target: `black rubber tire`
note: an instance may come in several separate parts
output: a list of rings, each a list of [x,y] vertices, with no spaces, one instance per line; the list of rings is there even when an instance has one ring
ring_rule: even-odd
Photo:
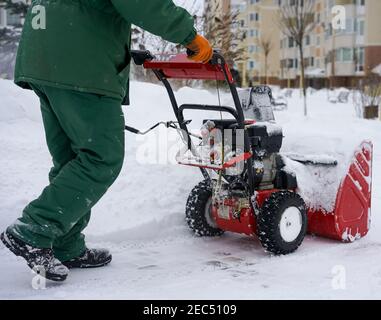
[[[186,208],[186,220],[188,225],[195,235],[202,237],[214,237],[222,235],[224,231],[209,224],[205,215],[206,206],[211,198],[212,196],[212,189],[210,185],[207,181],[201,181],[198,185],[194,187],[189,196],[187,201]]]
[[[276,255],[285,255],[296,251],[303,241],[307,231],[307,211],[305,203],[301,197],[294,192],[286,191],[281,191],[277,192],[274,192],[264,203],[258,214],[257,221],[257,232],[259,240],[266,251]],[[297,238],[291,242],[287,242],[281,237],[280,225],[281,219],[284,212],[288,207],[297,207],[301,213],[302,219],[302,225],[301,230]]]

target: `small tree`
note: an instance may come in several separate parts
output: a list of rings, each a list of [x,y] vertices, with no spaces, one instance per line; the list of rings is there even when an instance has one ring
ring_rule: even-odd
[[[241,61],[246,59],[246,52],[244,47],[240,45],[245,38],[246,34],[239,22],[239,12],[234,12],[230,10],[226,12],[223,12],[221,16],[216,13],[210,13],[204,14],[205,35],[205,36],[211,43],[214,48],[220,49],[230,67],[233,67],[235,61]]]
[[[381,101],[381,76],[377,74],[369,72],[364,78],[359,81],[357,93],[354,94],[355,102],[356,112],[359,117],[371,118],[375,118],[378,116],[379,108]]]
[[[307,116],[307,100],[306,93],[305,72],[304,49],[304,40],[306,35],[310,34],[316,25],[314,14],[314,10],[315,0],[295,0],[292,5],[290,2],[280,5],[279,14],[279,26],[283,34],[288,37],[293,39],[297,46],[298,47],[300,62],[301,79],[304,101],[304,115]]]
[[[269,81],[268,80],[268,58],[272,50],[272,43],[270,39],[265,38],[261,38],[260,42],[260,46],[262,51],[264,55],[265,61],[265,84],[267,85]]]

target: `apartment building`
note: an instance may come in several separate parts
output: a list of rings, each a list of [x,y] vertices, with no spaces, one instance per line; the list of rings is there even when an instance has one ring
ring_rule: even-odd
[[[309,86],[319,88],[325,86],[340,86],[353,87],[368,73],[381,64],[381,0],[314,0],[314,10],[316,26],[304,39],[304,51],[306,71],[306,81]],[[278,20],[279,8],[283,5],[292,5],[297,0],[233,0],[229,1],[205,0],[207,10],[234,10],[240,12],[239,22],[246,31],[246,36],[241,45],[246,48],[247,61],[238,61],[238,68],[244,80],[244,84],[253,83],[260,83],[279,84],[285,87],[300,87],[300,65],[298,49],[293,39],[285,37],[279,27]],[[334,14],[333,9],[336,5],[344,9],[344,21],[339,28],[333,24]],[[271,46],[266,69],[265,57],[262,42],[270,42]]]
[[[219,12],[221,16],[229,10],[239,13],[237,23],[240,30],[245,32],[245,36],[240,46],[244,48],[246,58],[242,61],[236,61],[236,67],[239,71],[242,79],[243,85],[259,83],[266,83],[275,84],[279,82],[280,71],[279,46],[280,32],[276,22],[277,18],[278,0],[205,0],[206,29],[212,21],[208,21],[208,16],[213,17],[215,12]],[[268,42],[271,49],[266,58],[261,43],[263,41]],[[233,26],[233,33],[235,27]]]
[[[331,79],[331,83],[335,86],[355,86],[359,79],[371,71],[381,63],[381,21],[379,17],[381,10],[381,1],[377,0],[330,0],[327,6],[328,16],[333,5],[342,5],[346,10],[346,18],[345,29],[336,30],[329,25],[326,35],[325,47],[328,52],[327,57],[327,76]]]
[[[247,74],[250,82],[254,84],[257,83],[278,84],[280,75],[280,30],[277,23],[278,13],[278,0],[246,0],[247,6],[247,19],[248,23],[247,30],[247,50],[248,54],[247,69]],[[263,44],[267,43],[269,47],[268,57],[266,56]]]
[[[304,40],[304,50],[306,70],[306,80],[308,85],[317,88],[328,86],[341,87],[339,86],[351,87],[356,86],[359,80],[376,67],[381,64],[381,21],[379,17],[381,10],[381,0],[315,0],[315,10],[316,27]],[[299,56],[295,43],[290,39],[281,34],[281,42],[280,57],[281,61],[280,80],[282,86],[289,86],[296,87],[300,85]],[[345,17],[345,21],[338,27],[333,24],[334,15],[331,11],[335,6],[342,6]],[[281,0],[280,5],[284,5],[293,0]]]
[[[308,81],[310,86],[319,87],[325,86],[327,74],[326,71],[327,67],[327,62],[326,57],[327,51],[325,43],[326,39],[325,26],[328,19],[328,12],[325,4],[326,0],[315,0],[314,8],[316,25],[314,29],[304,38],[304,60],[306,81]],[[284,87],[296,87],[300,86],[300,62],[299,51],[293,38],[286,37],[281,31],[280,36],[280,84]],[[292,5],[293,0],[279,0],[279,6],[286,5]]]
[[[247,42],[248,26],[247,3],[245,0],[231,0],[231,9],[233,13],[238,14],[237,21],[233,28],[232,32],[243,32],[243,37],[242,41],[239,41],[238,46],[239,50],[243,50],[243,58],[239,61],[235,61],[235,69],[239,72],[241,80],[241,85],[244,87],[248,86],[248,81],[249,79],[247,71],[248,46]]]

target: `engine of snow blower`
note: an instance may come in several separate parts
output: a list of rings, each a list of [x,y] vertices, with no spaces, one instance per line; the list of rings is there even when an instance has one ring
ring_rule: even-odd
[[[256,234],[256,217],[265,200],[276,190],[296,190],[297,182],[295,176],[283,170],[285,165],[279,152],[282,146],[283,135],[282,128],[273,123],[274,117],[271,107],[262,97],[262,105],[254,106],[250,103],[246,108],[245,113],[246,118],[252,118],[245,121],[245,129],[250,146],[250,150],[255,193],[251,195],[248,179],[248,169],[243,162],[237,162],[219,174],[211,175],[212,181],[211,189],[212,193],[208,222],[221,230],[252,235]],[[199,146],[205,162],[209,156],[211,163],[216,163],[222,159],[227,163],[234,157],[244,154],[244,131],[238,128],[237,121],[233,119],[218,120],[214,119],[203,120],[203,126],[201,130],[204,142]],[[271,90],[267,87],[256,87],[257,94],[271,96]],[[222,232],[209,229],[201,229],[195,230],[202,235],[208,235]],[[190,219],[192,226],[194,220]]]

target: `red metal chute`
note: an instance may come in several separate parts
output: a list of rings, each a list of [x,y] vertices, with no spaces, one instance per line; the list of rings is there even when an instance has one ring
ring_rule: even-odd
[[[347,174],[341,184],[337,195],[335,208],[334,212],[327,213],[310,209],[308,213],[309,229],[309,233],[338,240],[347,241],[354,241],[365,236],[368,232],[370,227],[371,201],[372,160],[373,148],[371,142],[363,142],[360,147],[355,153]]]

